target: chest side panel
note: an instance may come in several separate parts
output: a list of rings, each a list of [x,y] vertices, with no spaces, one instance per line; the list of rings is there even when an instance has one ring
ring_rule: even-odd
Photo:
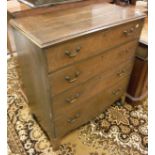
[[[54,132],[53,128],[54,124],[52,122],[53,117],[52,116],[52,111],[50,107],[51,100],[49,92],[50,92],[50,88],[48,83],[47,74],[47,70],[45,58],[42,52],[42,50],[35,45],[23,35],[17,31],[15,30],[14,29],[14,33],[17,50],[18,56],[18,60],[21,70],[23,86],[25,92],[28,97],[29,103],[30,108],[32,113],[36,116],[37,120],[41,125],[42,127],[47,133],[49,137],[54,137]]]

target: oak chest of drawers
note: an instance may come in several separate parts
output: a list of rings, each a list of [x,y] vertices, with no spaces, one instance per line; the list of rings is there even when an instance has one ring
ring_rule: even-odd
[[[21,69],[24,88],[29,100],[29,105],[33,114],[35,115],[38,121],[53,143],[56,144],[57,140],[76,128],[92,119],[109,106],[124,95],[126,91],[130,77],[135,56],[135,52],[144,20],[144,15],[136,10],[132,7],[125,7],[125,8],[110,4],[100,2],[100,3],[88,5],[83,7],[65,10],[58,12],[16,19],[11,21],[11,25],[13,26],[19,61]]]

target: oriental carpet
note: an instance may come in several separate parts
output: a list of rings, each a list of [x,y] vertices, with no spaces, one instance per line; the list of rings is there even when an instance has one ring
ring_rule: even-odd
[[[8,59],[8,154],[11,155],[147,155],[148,140],[147,125],[147,118],[148,120],[147,111],[147,101],[145,101],[139,105],[134,106],[126,103],[122,106],[113,105],[94,119],[85,125],[72,132],[62,139],[62,141],[59,151],[54,152],[46,135],[42,130],[35,120],[31,115],[28,105],[28,102],[26,97],[22,90],[22,85],[19,65],[18,65],[16,56],[12,56],[14,57]]]

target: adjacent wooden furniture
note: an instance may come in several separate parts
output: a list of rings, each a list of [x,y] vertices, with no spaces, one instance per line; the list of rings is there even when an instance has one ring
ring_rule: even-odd
[[[124,97],[128,84],[135,56],[135,52],[144,20],[144,16],[141,12],[137,12],[134,7],[122,7],[115,5],[102,2],[78,7],[41,15],[16,19],[11,21],[11,25],[13,26],[19,61],[21,68],[24,87],[29,100],[29,104],[32,112],[53,143],[54,148],[57,148],[59,139],[74,129],[89,121],[117,100]]]
[[[25,10],[30,9],[29,7],[24,4],[20,3],[16,0],[9,0],[11,1],[7,1],[7,44],[8,54],[12,55],[15,51],[16,53],[16,48],[15,46],[13,34],[12,29],[9,23],[10,19],[15,18],[17,18],[19,13],[21,16],[22,14]],[[17,12],[17,16],[16,14]]]
[[[136,1],[138,0],[130,0],[130,2],[132,5],[136,5]]]
[[[7,1],[7,11],[8,15],[9,15],[13,18],[17,18],[21,17],[32,16],[40,15],[46,13],[54,13],[56,11],[60,11],[73,8],[86,6],[90,4],[101,3],[106,2],[110,3],[114,1],[112,0],[85,0],[77,2],[74,2],[66,4],[62,4],[51,6],[45,7],[33,8],[25,4],[20,2],[17,0],[9,0],[11,1]]]
[[[148,18],[145,18],[145,21],[140,38],[138,48],[137,46],[136,53],[135,62],[131,76],[130,83],[129,81],[128,94],[128,100],[126,101],[133,103],[141,103],[142,100],[146,99],[146,98],[148,94]]]
[[[69,4],[69,3],[82,1],[84,0],[18,0],[21,2],[28,5],[29,6],[34,8],[41,7],[45,7],[54,5],[59,4],[67,4],[65,3]]]
[[[140,43],[136,51],[136,55],[135,62],[132,73],[128,89],[128,95],[127,95],[129,99],[126,101],[134,103],[138,103],[146,98],[148,94],[148,46],[146,44]]]

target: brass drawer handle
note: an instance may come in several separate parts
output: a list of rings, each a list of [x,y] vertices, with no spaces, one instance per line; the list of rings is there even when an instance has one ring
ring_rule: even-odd
[[[126,71],[124,70],[122,70],[116,74],[120,77],[122,77],[126,75]]]
[[[77,47],[74,51],[70,51],[66,50],[65,52],[65,56],[66,55],[71,58],[77,56],[78,52],[79,53],[81,49],[81,47]]]
[[[78,113],[73,117],[68,119],[67,122],[71,124],[75,123],[80,116],[80,113]]]
[[[79,97],[80,97],[80,93],[76,93],[78,94],[74,94],[76,95],[70,98],[68,98],[65,100],[69,103],[73,103],[76,102]]]
[[[118,96],[120,94],[121,90],[120,88],[116,90],[111,93],[115,96]]]
[[[78,78],[80,74],[80,71],[76,71],[74,77],[69,76],[65,76],[65,80],[69,82],[69,83],[73,83],[73,82],[77,81]]]
[[[131,36],[135,30],[134,28],[131,28],[128,30],[123,31],[123,34],[126,36]]]

